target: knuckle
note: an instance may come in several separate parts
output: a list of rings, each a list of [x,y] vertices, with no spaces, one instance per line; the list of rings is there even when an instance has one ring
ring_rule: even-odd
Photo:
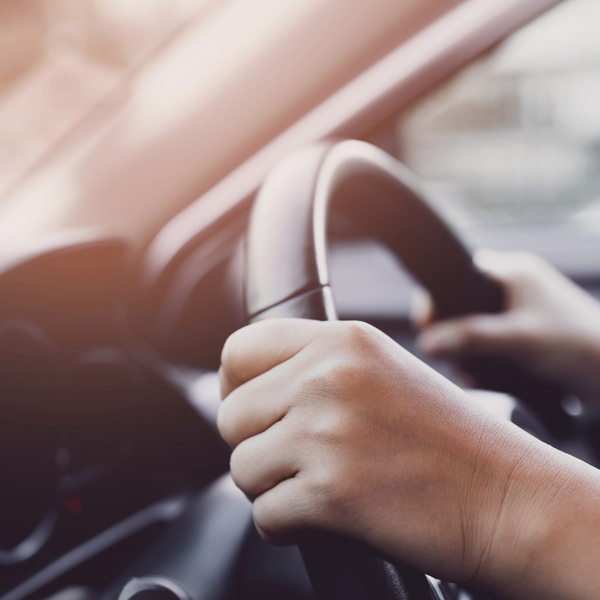
[[[311,385],[320,389],[330,390],[336,392],[343,391],[354,374],[354,367],[343,357],[335,357],[328,360],[317,370],[311,375]]]
[[[232,414],[231,407],[231,402],[227,401],[223,401],[220,405],[218,411],[216,425],[217,423],[217,428],[221,436],[229,446],[233,444],[236,434],[235,420]]]
[[[235,332],[229,336],[226,341],[221,352],[221,362],[224,367],[227,367],[232,361],[233,354],[233,350],[235,343],[236,332]]]
[[[249,462],[248,454],[243,446],[238,446],[232,453],[230,457],[230,473],[234,482],[242,491],[247,492],[248,484],[247,484],[250,460]]]
[[[272,495],[267,493],[256,499],[253,506],[253,514],[254,522],[261,532],[270,537],[277,537],[283,535],[290,530],[285,518],[285,511],[283,511],[277,502],[272,500]]]
[[[233,388],[237,387],[246,381],[248,377],[248,368],[249,360],[252,356],[253,342],[258,331],[262,330],[265,326],[265,322],[261,322],[248,325],[232,333],[226,340],[221,352],[221,365],[224,376],[228,379]]]
[[[312,481],[312,490],[314,495],[319,497],[328,498],[333,497],[337,488],[338,478],[338,471],[328,465],[323,465],[313,474]]]
[[[456,337],[456,345],[465,349],[466,350],[476,350],[481,341],[481,336],[477,325],[478,324],[469,320],[456,327],[456,331],[454,333]]]
[[[314,362],[312,368],[304,373],[305,379],[303,383],[309,390],[331,391],[335,393],[342,393],[362,379],[369,376],[373,362],[377,360],[380,343],[379,332],[365,323],[348,321],[332,323],[328,329],[329,337],[327,345],[319,355],[318,360]]]
[[[353,430],[355,412],[360,409],[352,393],[365,383],[354,370],[343,364],[328,365],[312,375],[303,387],[303,395],[305,399],[299,407],[291,410],[286,419],[303,436],[313,444],[318,444],[322,443],[342,445],[344,440],[348,438]]]
[[[332,355],[320,363],[309,375],[309,383],[311,390],[319,390],[324,393],[342,399],[351,397],[351,392],[370,380],[373,374],[371,355],[351,354],[341,351]]]
[[[238,344],[239,332],[235,332],[229,336],[226,341],[221,352],[221,368],[226,379],[232,383],[237,385],[239,381],[238,377],[236,376],[238,351],[239,343]]]
[[[342,515],[346,514],[354,499],[347,492],[344,482],[344,475],[345,471],[339,464],[335,468],[328,466],[320,468],[317,473],[313,474],[308,495],[312,509],[311,513],[316,519],[323,518],[327,523],[337,519]]]
[[[365,323],[358,321],[349,321],[342,324],[344,331],[344,336],[347,342],[357,349],[369,351],[376,344],[376,334],[374,329]]]
[[[340,357],[331,356],[322,360],[299,373],[295,384],[294,402],[289,416],[296,418],[302,415],[306,418],[312,418],[321,413],[328,400],[333,398],[342,391],[345,379],[344,375],[341,371],[346,369],[339,365]]]
[[[309,425],[309,434],[311,439],[321,444],[326,444],[329,446],[342,446],[345,440],[352,437],[352,431],[351,420],[347,418],[343,411],[337,410],[330,410],[328,411],[323,411],[312,420]]]
[[[271,491],[261,495],[254,501],[253,510],[254,521],[262,536],[268,541],[279,543],[286,540],[291,540],[298,531],[312,528],[320,521],[316,512],[318,508],[314,502],[314,498],[307,494],[306,486],[294,479],[288,486],[284,493]]]

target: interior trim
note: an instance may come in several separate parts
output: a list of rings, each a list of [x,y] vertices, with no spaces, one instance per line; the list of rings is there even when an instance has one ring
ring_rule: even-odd
[[[180,263],[187,254],[202,243],[213,229],[245,208],[267,173],[281,157],[302,145],[331,137],[359,137],[424,92],[430,87],[503,39],[510,33],[558,3],[560,0],[467,0],[403,44],[314,109],[245,162],[165,225],[150,245],[142,260],[139,283],[144,293],[152,290],[165,273]]]

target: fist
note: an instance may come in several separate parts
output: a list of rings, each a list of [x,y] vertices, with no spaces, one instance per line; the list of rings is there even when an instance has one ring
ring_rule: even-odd
[[[404,562],[439,577],[456,581],[488,581],[491,567],[500,569],[508,556],[514,557],[512,530],[527,531],[529,498],[544,488],[532,475],[519,476],[533,460],[536,469],[546,450],[530,436],[472,403],[465,393],[375,329],[363,323],[274,320],[253,324],[231,335],[224,348],[220,373],[223,399],[217,420],[221,434],[233,450],[230,463],[233,480],[253,502],[255,524],[266,541],[292,544],[306,530],[323,530],[352,537]]]

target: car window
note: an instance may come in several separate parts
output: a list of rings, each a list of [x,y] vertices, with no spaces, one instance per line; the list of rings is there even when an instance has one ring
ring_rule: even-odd
[[[596,0],[566,0],[520,30],[416,103],[397,123],[397,135],[400,157],[422,177],[432,199],[462,233],[475,244],[503,248],[521,248],[552,254],[560,264],[560,256],[569,263],[561,266],[577,270],[587,260],[587,269],[600,273],[600,261],[589,255],[589,249],[600,243],[600,37],[597,33],[597,24],[600,20],[600,3]]]

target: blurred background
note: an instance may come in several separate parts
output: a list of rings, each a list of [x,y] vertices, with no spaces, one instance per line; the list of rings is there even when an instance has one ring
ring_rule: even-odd
[[[478,245],[535,250],[544,253],[562,253],[564,257],[551,256],[568,272],[577,271],[576,262],[586,262],[585,247],[600,237],[600,39],[595,25],[600,22],[600,3],[596,0],[566,0],[511,36],[485,56],[477,60],[419,102],[399,120],[397,133],[401,157],[427,181],[429,189],[442,211]],[[597,253],[587,257],[595,262]]]
[[[167,220],[204,193],[266,143],[440,12],[446,11],[456,0],[420,2],[305,0],[0,0],[0,237],[5,241],[55,228],[97,225],[112,229],[142,247]],[[393,125],[397,155],[421,176],[440,208],[474,245],[537,250],[574,275],[589,273],[600,233],[600,42],[595,26],[600,20],[600,3],[596,0],[564,0],[401,112]]]
[[[101,226],[127,238],[139,248],[148,242],[162,225],[308,111],[452,5],[457,0],[406,1],[318,0],[0,0],[0,240],[7,245],[60,228]]]
[[[77,122],[107,98],[124,76],[149,58],[194,15],[210,0],[0,0],[0,195],[4,193],[72,129]]]

